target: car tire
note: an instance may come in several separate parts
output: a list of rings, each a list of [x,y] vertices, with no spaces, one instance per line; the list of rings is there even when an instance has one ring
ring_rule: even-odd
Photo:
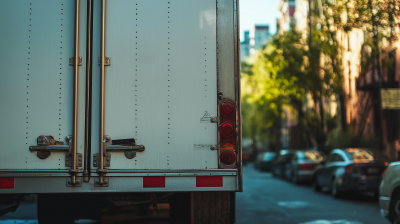
[[[273,177],[277,177],[276,171],[273,167],[273,169],[271,169],[272,175]]]
[[[318,182],[317,178],[315,177],[313,178],[312,187],[315,192],[321,192],[322,189]]]
[[[294,171],[291,176],[291,179],[292,183],[297,184],[299,183],[298,177],[296,173],[295,175]]]
[[[392,224],[400,224],[400,194],[393,196],[390,201],[389,213],[388,218]]]
[[[287,169],[285,169],[285,179],[287,180],[291,180],[293,176],[293,172]]]
[[[334,198],[340,198],[342,196],[342,192],[338,191],[337,182],[335,178],[332,178],[331,185],[331,193]]]

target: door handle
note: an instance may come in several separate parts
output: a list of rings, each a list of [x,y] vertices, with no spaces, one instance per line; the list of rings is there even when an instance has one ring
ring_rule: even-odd
[[[146,149],[144,145],[136,145],[135,139],[129,139],[117,140],[113,140],[111,146],[110,144],[106,145],[111,142],[111,140],[110,136],[105,136],[106,143],[105,149],[105,153],[110,152],[119,152],[123,151],[127,159],[132,159],[136,156],[136,152],[142,152]]]
[[[111,140],[110,136],[105,136],[104,141],[102,142],[104,150],[103,156],[99,156],[102,154],[98,153],[93,155],[93,162],[94,166],[100,167],[100,165],[103,165],[103,169],[105,167],[110,167],[111,159],[111,152],[124,152],[125,157],[128,159],[132,159],[137,156],[136,155],[137,152],[141,152],[145,151],[145,146],[143,145],[136,145],[135,140],[134,138],[128,139],[114,140],[113,139],[112,144],[108,144],[112,141]],[[100,164],[100,158],[103,157],[103,164]]]

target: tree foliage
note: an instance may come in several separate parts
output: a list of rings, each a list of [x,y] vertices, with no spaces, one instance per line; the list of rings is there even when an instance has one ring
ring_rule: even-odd
[[[257,53],[250,62],[242,62],[242,90],[243,126],[243,136],[258,141],[269,141],[279,149],[281,121],[284,115],[283,108],[289,106],[298,111],[299,124],[303,132],[309,133],[309,138],[319,145],[324,145],[328,139],[329,132],[338,127],[338,117],[325,112],[324,102],[329,98],[341,96],[341,108],[345,107],[346,96],[343,87],[344,74],[343,69],[344,44],[339,39],[338,33],[347,33],[355,29],[362,29],[365,33],[365,42],[361,54],[367,56],[361,58],[361,75],[366,74],[379,58],[380,72],[388,72],[392,63],[384,52],[384,46],[386,42],[396,40],[400,31],[400,25],[399,0],[309,0],[308,30],[296,30],[294,23],[289,30],[275,36],[264,46]],[[304,112],[302,107],[311,100],[313,105],[308,111]],[[342,128],[345,124],[342,118]]]

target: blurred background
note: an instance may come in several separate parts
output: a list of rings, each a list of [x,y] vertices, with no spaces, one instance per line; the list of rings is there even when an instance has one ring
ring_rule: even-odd
[[[241,36],[242,106],[244,147],[253,161],[259,151],[278,151],[282,149],[314,149],[326,153],[335,148],[352,147],[362,147],[377,148],[397,159],[399,147],[399,77],[398,54],[396,50],[399,45],[399,24],[398,1],[388,0],[371,1],[313,0],[250,0],[241,2]]]
[[[247,164],[244,170],[245,194],[250,194],[245,189],[249,189],[257,195],[266,195],[263,199],[254,200],[246,205],[253,209],[245,209],[242,203],[237,203],[238,211],[246,210],[252,221],[263,221],[255,217],[263,216],[266,223],[400,223],[398,202],[396,198],[398,185],[393,184],[398,174],[396,161],[399,157],[399,118],[400,100],[399,77],[400,73],[399,48],[400,1],[394,0],[249,0],[240,2],[241,28],[241,68],[243,135],[243,159]],[[365,211],[360,213],[354,202]],[[265,207],[256,213],[255,208]],[[325,198],[329,194],[333,198]]]

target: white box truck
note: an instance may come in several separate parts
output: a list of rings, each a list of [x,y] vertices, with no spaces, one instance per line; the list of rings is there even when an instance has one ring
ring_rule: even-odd
[[[177,205],[186,211],[171,216],[178,223],[234,223],[234,192],[242,192],[241,146],[240,77],[238,0],[8,0],[0,0],[0,192],[1,214],[15,209],[22,195],[38,194],[38,223],[52,223],[69,222],[95,214],[104,200],[115,205],[155,203],[157,199],[164,198],[170,202],[172,212]]]

